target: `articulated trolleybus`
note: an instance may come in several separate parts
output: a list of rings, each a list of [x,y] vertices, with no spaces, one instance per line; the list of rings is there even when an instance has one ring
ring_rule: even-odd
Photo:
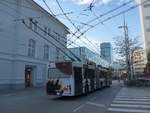
[[[60,62],[50,63],[48,71],[48,80],[46,86],[47,94],[51,95],[66,96],[73,96],[85,94],[92,92],[98,89],[106,87],[111,85],[111,79],[110,75],[109,70],[105,68],[105,69],[99,66],[86,64],[74,62],[66,61],[64,62]]]

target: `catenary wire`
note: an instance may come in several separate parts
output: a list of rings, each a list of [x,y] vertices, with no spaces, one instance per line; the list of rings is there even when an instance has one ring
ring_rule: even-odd
[[[78,29],[76,30],[82,34],[80,30],[72,21],[68,16],[63,13],[65,13],[63,9],[58,1],[59,0],[56,0],[57,3],[60,9],[68,21],[72,24],[75,29]],[[96,50],[97,51],[99,52],[99,50],[88,38],[84,36],[84,37]],[[81,38],[73,34],[75,36],[76,36],[77,39]],[[70,45],[70,44],[69,43],[69,45]]]
[[[75,55],[73,54],[75,53],[70,52],[72,55],[73,56],[79,61],[81,61],[80,58],[79,58]],[[3,5],[5,5],[11,9],[17,11],[11,7],[10,7],[5,4]],[[64,51],[63,52],[66,56],[66,53]],[[74,61],[70,56],[69,58]],[[70,51],[67,47],[66,49],[69,51]],[[57,48],[58,48],[56,45],[54,46]],[[19,12],[19,14],[20,14],[20,13]],[[11,14],[11,16],[12,16],[12,15]],[[25,16],[25,15],[24,14],[24,16]],[[27,18],[26,17],[26,19],[27,19]],[[24,22],[25,24],[25,21]],[[44,39],[45,39],[45,38],[44,37]],[[49,40],[49,42],[50,42],[50,41]],[[52,43],[51,42],[51,44],[52,44]],[[54,45],[54,44],[53,43],[53,45]],[[62,50],[61,49],[61,51],[62,51]],[[67,55],[67,56],[68,56],[69,55]]]
[[[146,1],[141,3],[133,6],[125,10],[118,13],[103,20],[98,22],[91,27],[90,27],[84,31],[83,30],[82,34],[79,35],[79,37],[83,36],[84,34],[93,28],[100,24],[110,20],[125,13],[129,12],[129,11],[134,9],[140,6],[141,5],[146,4],[144,3],[150,2],[150,0],[148,0]],[[77,39],[73,41],[74,43]]]
[[[108,11],[102,14],[101,14],[95,18],[85,23],[89,23],[88,24],[93,22],[103,17],[108,15],[108,14],[112,13],[117,10],[135,1],[133,0],[129,0],[131,1],[126,2],[119,6]],[[82,26],[79,28],[82,29],[86,26],[86,24]],[[78,30],[74,32],[74,34],[78,33]],[[104,25],[103,24],[102,21],[100,24]]]

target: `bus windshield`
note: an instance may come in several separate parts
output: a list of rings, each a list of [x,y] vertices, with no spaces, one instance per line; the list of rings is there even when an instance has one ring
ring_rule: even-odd
[[[59,78],[68,77],[68,75],[72,75],[72,66],[71,62],[58,62],[60,63],[56,63],[56,67],[54,68],[49,68],[48,77],[51,78]]]
[[[60,71],[56,68],[51,68],[49,69],[48,78],[63,78],[67,76],[68,75],[66,75]]]

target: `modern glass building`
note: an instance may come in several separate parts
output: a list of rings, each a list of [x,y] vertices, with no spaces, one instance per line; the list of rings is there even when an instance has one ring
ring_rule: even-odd
[[[113,60],[112,56],[113,58],[112,52],[112,48],[111,43],[107,42],[103,43],[100,44],[101,53],[101,57],[105,60],[109,62],[111,64],[112,64]]]
[[[98,65],[102,65],[100,66],[104,67],[108,68],[110,66],[109,62],[108,62],[102,58],[101,59],[100,54],[98,54],[92,51],[85,47],[77,47],[73,48],[69,48],[74,54],[82,60],[82,62],[86,62],[87,60],[90,61],[91,61],[97,64]]]

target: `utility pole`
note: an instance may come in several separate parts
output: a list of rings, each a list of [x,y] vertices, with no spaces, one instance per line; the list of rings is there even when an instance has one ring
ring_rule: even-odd
[[[125,19],[124,17],[124,22],[123,26],[119,26],[118,28],[122,28],[124,31],[124,45],[125,43],[124,47],[125,45],[126,59],[126,64],[127,68],[126,66],[128,80],[131,80],[132,79],[131,72],[131,51],[129,39],[128,32],[128,26],[126,24]]]

